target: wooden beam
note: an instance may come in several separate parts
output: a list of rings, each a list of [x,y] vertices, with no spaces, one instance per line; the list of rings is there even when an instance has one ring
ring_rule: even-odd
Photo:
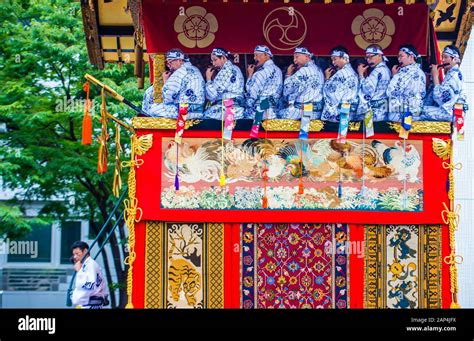
[[[86,44],[88,52],[89,60],[91,64],[97,66],[101,71],[104,67],[104,62],[101,49],[98,29],[98,25],[96,13],[94,5],[92,2],[81,1],[81,10],[83,22]]]

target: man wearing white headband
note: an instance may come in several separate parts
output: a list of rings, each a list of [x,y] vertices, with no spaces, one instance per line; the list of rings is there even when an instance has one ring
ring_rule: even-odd
[[[254,51],[254,55],[255,65],[250,65],[247,69],[248,79],[246,85],[246,108],[245,118],[252,119],[255,117],[255,111],[259,108],[260,102],[264,99],[269,99],[270,106],[264,118],[272,119],[276,118],[276,114],[277,105],[280,99],[282,88],[282,71],[273,63],[272,59],[273,55],[268,47],[264,45],[258,45]]]
[[[399,64],[394,66],[392,69],[393,78],[391,80],[387,89],[387,96],[389,100],[389,106],[388,121],[401,122],[403,116],[405,112],[410,112],[413,116],[414,121],[419,118],[422,107],[423,100],[426,94],[426,77],[419,64],[416,63],[416,59],[419,57],[416,48],[411,45],[402,45],[399,50],[398,57]]]
[[[198,69],[189,62],[185,62],[185,54],[179,49],[172,49],[166,53],[166,64],[170,70],[162,74],[164,85],[162,91],[163,103],[154,103],[153,98],[153,86],[147,89],[143,100],[142,109],[153,117],[177,118],[179,105],[181,103],[186,103],[189,105],[187,119],[193,119],[202,118],[205,98],[204,91],[204,80]]]
[[[451,45],[444,48],[442,55],[442,66],[446,74],[442,83],[440,83],[439,76],[439,70],[438,65],[430,65],[433,88],[426,99],[424,108],[419,120],[432,121],[452,121],[454,118],[453,112],[454,108],[454,104],[466,104],[467,100],[463,76],[459,67],[460,61],[460,51],[456,46]]]
[[[322,87],[324,83],[324,77],[321,70],[312,60],[312,54],[306,47],[297,47],[294,52],[294,63],[289,66],[286,72],[283,90],[284,103],[288,106],[279,112],[279,118],[286,119],[292,119],[296,120],[301,119],[304,103],[313,103],[313,113],[311,119],[320,119],[321,113],[323,108],[322,93]]]
[[[212,50],[211,59],[212,66],[206,70],[206,99],[210,101],[211,106],[205,110],[204,118],[222,120],[222,99],[234,99],[234,118],[239,119],[243,118],[244,110],[244,100],[243,96],[244,86],[244,78],[240,69],[229,60],[230,55],[228,51],[222,48],[216,48]]]
[[[357,69],[359,76],[360,85],[359,98],[359,103],[356,120],[363,120],[365,113],[372,109],[373,117],[373,121],[386,121],[387,119],[388,104],[386,92],[391,76],[390,71],[385,63],[386,59],[379,45],[370,45],[366,50],[366,57],[367,65],[360,64]],[[370,74],[366,76],[369,67],[371,70]]]
[[[343,103],[348,103],[351,105],[350,114],[350,119],[352,120],[357,111],[358,93],[358,79],[357,75],[349,63],[349,57],[347,49],[341,45],[331,50],[331,60],[333,67],[326,69],[325,72],[326,82],[323,87],[324,107],[321,117],[322,120],[334,122],[338,122],[340,118],[340,108]]]

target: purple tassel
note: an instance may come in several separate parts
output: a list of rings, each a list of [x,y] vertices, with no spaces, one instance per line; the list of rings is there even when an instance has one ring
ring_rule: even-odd
[[[175,187],[175,190],[178,191],[179,189],[179,179],[178,172],[176,172],[175,179],[175,185],[174,183]]]
[[[179,156],[179,152],[178,150],[179,146],[180,145],[176,144],[176,165],[175,182],[175,190],[178,191],[179,189],[179,162],[178,158]]]

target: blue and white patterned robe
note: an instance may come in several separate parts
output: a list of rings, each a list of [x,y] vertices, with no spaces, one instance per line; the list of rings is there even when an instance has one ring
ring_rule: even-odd
[[[449,70],[441,84],[434,86],[433,90],[427,97],[423,111],[420,116],[420,120],[429,121],[451,121],[454,119],[453,114],[454,104],[461,103],[466,105],[467,101],[466,92],[462,74],[458,66],[455,66]]]
[[[77,273],[75,283],[75,287],[71,297],[72,302],[75,307],[79,306],[85,308],[102,308],[102,304],[93,306],[90,305],[90,300],[91,296],[104,298],[107,294],[107,288],[104,276],[100,267],[91,257],[87,257],[81,268]]]
[[[151,107],[154,103],[154,97],[153,99],[154,92],[154,88],[152,84],[151,86],[147,88],[144,94],[143,100],[142,103],[142,110],[147,113],[148,113]]]
[[[366,112],[371,108],[373,113],[373,121],[387,121],[388,102],[386,93],[391,77],[391,72],[384,62],[381,62],[373,69],[368,77],[364,78],[360,77],[359,90],[359,104],[355,120],[363,120]]]
[[[205,110],[204,118],[208,118],[222,120],[222,99],[234,98],[235,119],[239,119],[243,118],[244,110],[244,100],[243,96],[244,86],[244,79],[240,69],[229,61],[227,61],[219,71],[214,80],[207,81],[205,86],[206,94],[206,98],[210,101],[215,103]]]
[[[313,114],[311,119],[320,119],[323,105],[323,100],[322,89],[324,82],[324,77],[320,68],[315,65],[313,61],[308,62],[292,75],[285,79],[283,89],[283,96],[286,103],[288,103],[288,107],[280,110],[278,117],[284,119],[293,119],[297,120],[301,118],[303,106],[304,103],[313,103]]]
[[[205,99],[204,89],[205,85],[203,77],[199,70],[190,63],[186,62],[172,74],[164,85],[162,91],[163,99],[163,103],[153,103],[153,86],[146,90],[142,105],[142,109],[150,115],[154,117],[177,118],[178,114],[178,108],[180,103],[189,103],[187,119],[195,119],[202,118],[203,112],[203,107]]]
[[[339,110],[341,104],[347,102],[351,104],[351,111],[350,116],[352,121],[352,117],[356,112],[358,97],[358,77],[349,62],[344,67],[336,72],[331,78],[327,80],[323,87],[324,105],[324,109],[320,118],[325,121],[338,122],[340,118],[340,114]]]
[[[277,110],[277,106],[279,102],[282,90],[282,71],[276,66],[272,60],[268,60],[247,80],[246,87],[246,107],[245,118],[252,119],[255,117],[255,112],[258,107],[262,99],[267,98],[270,100],[270,107],[266,116],[265,113],[263,119],[272,119],[276,118]]]
[[[400,69],[392,78],[387,89],[387,96],[389,100],[389,109],[388,120],[391,121],[400,122],[403,116],[403,113],[408,109],[412,114],[414,120],[418,119],[422,108],[422,104],[426,93],[426,77],[419,64],[413,63]]]

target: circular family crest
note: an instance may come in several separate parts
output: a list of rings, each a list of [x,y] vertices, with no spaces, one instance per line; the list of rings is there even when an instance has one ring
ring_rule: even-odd
[[[385,14],[380,9],[370,8],[372,9],[365,10],[362,15],[358,15],[353,21],[351,26],[352,32],[355,36],[354,38],[356,43],[361,49],[365,49],[372,44],[378,44],[383,49],[389,46],[392,41],[392,37],[395,32],[395,24],[392,18]]]
[[[193,6],[186,9],[184,15],[178,15],[174,22],[174,29],[177,34],[178,32],[178,41],[184,46],[188,48],[204,48],[210,45],[215,39],[215,33],[218,29],[218,23],[216,17],[211,13],[207,13],[206,9],[200,6]]]
[[[263,34],[268,44],[279,50],[291,50],[300,45],[305,39],[307,32],[307,25],[305,19],[301,13],[292,7],[280,7],[270,12],[266,17],[263,23]]]

